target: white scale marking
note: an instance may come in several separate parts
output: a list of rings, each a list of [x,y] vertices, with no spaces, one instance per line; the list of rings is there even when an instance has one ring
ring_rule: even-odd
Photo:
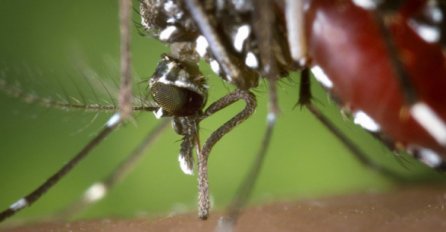
[[[27,205],[28,207],[28,203],[26,199],[24,198],[22,198],[20,199],[14,203],[9,207],[11,210],[16,211],[26,207]]]
[[[439,166],[442,164],[442,160],[439,155],[435,152],[429,149],[425,148],[419,148],[417,150],[419,154],[420,155],[419,160],[430,167],[434,168]]]
[[[330,89],[333,87],[333,83],[328,77],[322,69],[319,66],[315,66],[311,68],[311,70],[317,80],[325,87],[329,89]]]
[[[163,6],[165,11],[168,12],[170,12],[176,9],[177,6],[175,5],[173,1],[166,1]]]
[[[276,113],[272,112],[269,112],[267,116],[267,123],[270,125],[274,124],[276,122],[277,118],[277,117]]]
[[[250,26],[248,25],[243,25],[238,28],[236,33],[234,37],[234,43],[233,45],[236,50],[236,51],[241,52],[243,48],[243,45],[246,39],[248,38],[251,31]]]
[[[141,24],[145,29],[150,30],[150,28],[149,24],[145,21],[144,17],[141,17]]]
[[[410,112],[416,121],[441,145],[446,146],[446,124],[426,103],[422,102],[418,102],[411,107]]]
[[[209,62],[211,63],[210,64],[211,68],[214,72],[215,73],[219,75],[220,73],[220,66],[218,62],[219,61],[213,60]]]
[[[367,10],[372,10],[376,9],[378,5],[383,1],[381,0],[353,0],[353,3],[359,7],[360,7]]]
[[[440,34],[440,30],[438,27],[427,25],[420,24],[412,20],[410,21],[409,22],[409,26],[424,40],[429,43],[435,43],[439,41],[441,36]]]
[[[158,81],[162,83],[172,83],[171,81],[167,80],[167,76],[172,70],[172,69],[176,67],[176,63],[171,61],[167,65],[167,69],[159,79]]]
[[[433,22],[441,23],[443,21],[444,17],[442,10],[438,7],[438,5],[435,7],[430,8],[430,9],[429,13],[432,18],[435,21]],[[431,3],[433,2],[429,2],[428,4]]]
[[[253,68],[258,68],[258,60],[256,56],[252,52],[248,52],[245,59],[245,63],[248,67]]]
[[[89,202],[94,202],[99,200],[103,198],[105,195],[107,191],[107,190],[106,186],[102,183],[96,183],[86,190],[84,197],[85,200]]]
[[[196,52],[201,56],[199,57],[204,57],[206,55],[209,45],[205,37],[201,35],[196,39],[196,49],[195,47]]]
[[[159,36],[159,38],[161,41],[165,41],[169,40],[173,33],[177,31],[177,30],[176,26],[170,26],[166,27],[163,31],[162,30]]]
[[[107,121],[106,126],[110,128],[111,127],[115,126],[118,122],[119,123],[121,119],[120,114],[118,111],[117,113],[116,113]]]
[[[153,112],[156,118],[159,119],[163,116],[163,110],[164,109],[160,108],[158,110]]]
[[[176,22],[176,18],[172,17],[170,18],[169,18],[165,21],[170,24],[174,24]]]
[[[303,14],[304,10],[304,0],[286,0],[285,14],[286,20],[287,32],[288,30],[287,37],[291,55],[294,61],[301,65],[304,65],[307,53],[306,37],[304,31],[304,27],[305,23],[304,18],[305,14]]]
[[[380,127],[378,123],[377,123],[368,115],[364,112],[362,111],[358,111],[354,113],[354,123],[361,126],[362,127],[367,130],[372,132],[376,132],[380,131]]]
[[[193,175],[193,169],[190,167],[189,166],[184,157],[181,153],[178,158],[179,164],[180,162],[180,167],[183,172],[184,173],[188,175]]]

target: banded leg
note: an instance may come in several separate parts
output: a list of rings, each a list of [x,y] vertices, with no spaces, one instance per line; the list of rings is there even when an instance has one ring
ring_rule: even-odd
[[[121,59],[121,87],[119,101],[120,109],[120,113],[115,113],[109,120],[104,127],[95,138],[94,138],[78,153],[67,163],[37,188],[29,194],[15,202],[8,208],[0,212],[0,222],[3,221],[26,207],[30,206],[35,202],[57,183],[67,174],[83,159],[123,121],[130,115],[132,109],[131,100],[131,81],[130,58],[130,35],[129,31],[130,25],[131,0],[120,0],[120,15]]]
[[[255,18],[258,19],[254,24],[254,29],[260,49],[260,59],[263,64],[268,64],[262,71],[267,78],[269,90],[269,96],[267,122],[267,127],[262,140],[262,145],[255,155],[255,159],[250,168],[247,174],[237,190],[234,198],[230,204],[225,215],[220,220],[217,226],[217,231],[232,231],[239,217],[242,208],[245,206],[254,187],[259,174],[271,140],[274,128],[276,123],[279,110],[277,94],[277,87],[278,71],[276,61],[273,53],[270,48],[271,44],[275,43],[272,33],[272,30],[265,30],[265,28],[274,28],[274,15],[270,8],[271,1],[267,0],[261,0],[259,1],[253,1],[256,13]]]
[[[67,163],[43,183],[33,191],[24,197],[20,199],[14,203],[7,209],[3,210],[0,214],[0,222],[1,222],[23,209],[31,205],[35,202],[57,183],[59,182],[59,180],[67,174],[83,159],[102,141],[119,125],[122,120],[119,113],[115,113],[109,120],[105,126],[94,139],[93,139],[78,153]]]
[[[378,172],[391,179],[400,182],[404,182],[408,180],[397,173],[378,164],[369,159],[367,155],[355,144],[341,131],[326,117],[322,114],[320,110],[315,106],[311,103],[310,77],[308,69],[305,69],[301,75],[301,83],[298,104],[305,107],[337,138],[350,152],[360,163],[369,168]]]
[[[69,218],[83,211],[88,207],[103,199],[109,191],[124,179],[135,167],[138,162],[143,156],[148,147],[152,145],[160,135],[167,127],[169,123],[169,120],[163,120],[154,128],[150,132],[134,150],[106,177],[100,181],[93,184],[86,190],[84,194],[81,198],[74,202],[60,213],[58,213],[55,217],[64,219]]]
[[[252,115],[256,107],[256,100],[254,95],[249,92],[241,90],[235,90],[235,91],[221,98],[209,106],[199,120],[200,121],[223,109],[239,100],[245,101],[246,105],[244,109],[221,126],[211,134],[204,144],[201,151],[198,154],[198,168],[199,208],[198,216],[202,219],[207,219],[209,213],[210,205],[208,189],[208,168],[207,164],[209,155],[214,146],[221,138],[235,127],[244,121]]]
[[[235,224],[236,224],[241,212],[241,210],[246,204],[251,194],[255,184],[258,176],[261,170],[272,136],[275,123],[268,123],[262,142],[260,149],[256,152],[255,159],[243,181],[239,186],[235,194],[235,195],[226,211],[225,215],[220,219],[217,226],[216,231],[223,232],[227,232],[232,231]]]
[[[228,75],[234,78],[240,78],[240,71],[231,59],[215,29],[211,25],[210,21],[206,15],[203,8],[198,0],[186,0],[185,3],[188,10],[200,29],[202,33],[206,38],[209,44],[209,48],[210,48],[215,58],[221,66],[224,72]]]
[[[400,116],[402,120],[410,116],[438,142],[441,146],[446,147],[446,122],[428,99],[423,92],[421,86],[415,86],[414,84],[417,71],[410,71],[411,65],[404,56],[405,51],[397,46],[398,39],[392,34],[389,21],[398,16],[399,11],[409,4],[407,1],[390,1],[376,2],[368,7],[361,5],[359,0],[356,4],[372,12],[388,54],[389,60],[397,80],[404,99],[404,103],[400,110]],[[418,11],[423,13],[409,18],[408,24],[425,43],[436,46],[442,47],[444,54],[445,29],[445,24],[444,17],[446,13],[446,4],[442,1],[433,0],[424,2]],[[412,156],[429,166],[437,169],[442,169],[445,163],[436,152],[413,145],[408,145],[406,148]],[[434,157],[429,159],[428,157]]]

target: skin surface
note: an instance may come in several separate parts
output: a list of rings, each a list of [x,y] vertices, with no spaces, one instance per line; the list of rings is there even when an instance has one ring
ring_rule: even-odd
[[[413,186],[409,188],[403,188],[387,193],[369,193],[308,200],[296,202],[277,202],[269,204],[251,207],[244,212],[237,226],[237,231],[370,231],[446,231],[446,212],[445,208],[446,198],[446,186],[428,186]],[[71,222],[50,222],[2,230],[6,232],[73,231],[195,231],[212,231],[222,213],[215,213],[206,221],[198,220],[195,213],[189,213],[184,215],[168,216],[152,219],[141,218],[128,220],[120,219],[105,219]]]

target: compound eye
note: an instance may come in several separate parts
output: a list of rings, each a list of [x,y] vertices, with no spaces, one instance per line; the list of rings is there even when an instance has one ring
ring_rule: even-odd
[[[165,111],[170,115],[177,116],[189,116],[194,114],[200,110],[203,107],[204,101],[203,97],[197,93],[187,89],[172,85],[168,85],[163,83],[154,83],[151,87],[151,91],[153,98],[158,105]]]

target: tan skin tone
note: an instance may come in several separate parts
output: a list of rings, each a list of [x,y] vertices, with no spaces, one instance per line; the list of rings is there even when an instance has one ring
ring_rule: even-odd
[[[444,231],[446,227],[444,220],[446,216],[446,211],[443,207],[446,201],[445,194],[446,190],[444,186],[428,185],[424,186],[414,186],[399,189],[386,193],[367,193],[317,199],[310,199],[297,202],[279,202],[250,207],[243,212],[237,227],[236,231],[371,231]],[[169,217],[165,216],[153,219],[142,218],[134,219],[102,219],[87,221],[67,222],[50,222],[2,230],[10,232],[45,231],[213,231],[218,219],[223,214],[216,212],[207,221],[198,220],[195,212],[186,214]]]

